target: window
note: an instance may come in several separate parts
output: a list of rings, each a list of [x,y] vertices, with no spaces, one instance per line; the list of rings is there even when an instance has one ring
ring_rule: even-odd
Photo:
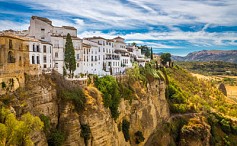
[[[45,63],[43,67],[46,68],[47,68],[47,65]]]
[[[105,52],[105,49],[103,47],[103,52]]]
[[[55,63],[55,68],[58,68],[58,63]]]
[[[35,58],[36,57],[32,56],[32,64],[35,64]]]
[[[99,48],[99,53],[100,51],[100,46]]]
[[[79,63],[77,63],[77,67],[79,67]]]
[[[8,63],[15,63],[15,59],[13,53],[14,52],[9,51],[8,54]]]
[[[46,38],[42,36],[41,39],[45,39]]]
[[[50,53],[51,55],[51,51],[52,47],[50,45]]]
[[[111,66],[111,62],[108,62],[108,66]]]
[[[37,58],[37,64],[40,64],[40,60],[38,55]]]
[[[41,31],[45,31],[45,29],[43,28],[41,28]]]
[[[40,49],[38,44],[37,47],[37,52],[40,52]]]
[[[35,52],[35,45],[33,43],[33,52]]]
[[[46,53],[46,45],[44,45],[43,48],[43,52]]]
[[[55,52],[55,58],[58,58],[58,52]]]
[[[97,56],[95,56],[95,61],[97,61]]]
[[[93,61],[93,56],[91,56],[91,61]]]
[[[77,54],[77,60],[79,60],[79,54]]]
[[[46,55],[44,55],[44,63],[48,62],[47,61]]]
[[[9,49],[13,49],[12,40],[10,38],[9,43]]]

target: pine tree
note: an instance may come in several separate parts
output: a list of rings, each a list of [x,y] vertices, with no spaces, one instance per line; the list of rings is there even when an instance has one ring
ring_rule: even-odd
[[[68,32],[66,39],[65,50],[64,57],[64,61],[66,69],[69,70],[70,74],[70,77],[73,77],[73,73],[76,69],[76,65],[75,52],[72,41],[70,34]]]

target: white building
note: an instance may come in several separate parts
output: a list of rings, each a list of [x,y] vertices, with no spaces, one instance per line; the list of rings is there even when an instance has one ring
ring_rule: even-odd
[[[29,36],[42,41],[41,43],[45,42],[46,48],[50,48],[46,54],[40,52],[45,46],[41,47],[40,42],[35,42],[36,49],[32,45],[31,54],[31,63],[37,63],[42,64],[42,68],[48,70],[53,69],[57,71],[61,74],[63,74],[64,60],[65,45],[66,41],[66,37],[68,33],[71,35],[73,44],[75,51],[76,65],[76,69],[74,73],[77,77],[89,74],[96,74],[101,76],[110,74],[113,75],[124,73],[126,69],[132,67],[132,61],[138,61],[143,67],[145,63],[144,56],[142,56],[140,52],[134,49],[130,53],[127,49],[123,38],[119,37],[112,39],[107,39],[100,37],[93,37],[81,39],[77,37],[77,32],[76,28],[70,26],[66,26],[58,27],[52,25],[52,21],[46,18],[32,16],[31,18],[29,30]],[[37,47],[41,49],[38,53]]]
[[[149,62],[150,60],[151,59],[146,59],[144,54],[141,53],[141,49],[140,49],[136,46],[127,45],[126,48],[129,52],[130,53],[131,61],[132,62],[137,62],[139,66],[143,66],[144,67],[146,62]]]
[[[51,68],[53,68],[59,72],[61,74],[63,74],[64,58],[65,45],[66,41],[66,37],[68,33],[71,35],[75,50],[76,49],[78,49],[81,45],[81,39],[77,38],[77,29],[73,27],[69,26],[67,26],[57,27],[52,25],[52,21],[46,18],[39,17],[35,16],[32,16],[31,18],[29,30],[29,36],[39,40],[47,42],[53,44],[52,53],[52,63]]]
[[[50,73],[52,69],[52,45],[50,43],[41,41],[34,39],[29,39],[29,56],[30,64],[39,64],[42,71],[46,73]]]

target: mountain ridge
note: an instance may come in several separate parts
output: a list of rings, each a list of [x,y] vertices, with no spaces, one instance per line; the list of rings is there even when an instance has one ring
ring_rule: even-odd
[[[200,51],[194,52],[188,54],[188,55],[183,57],[179,56],[176,56],[172,55],[172,59],[176,61],[222,61],[226,62],[237,63],[237,50],[204,50]]]

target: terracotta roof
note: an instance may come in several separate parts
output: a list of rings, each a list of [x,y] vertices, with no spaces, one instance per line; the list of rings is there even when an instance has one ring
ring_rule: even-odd
[[[75,27],[69,26],[61,26],[66,29],[77,30]]]
[[[82,43],[83,47],[85,47],[90,48],[91,46],[87,44],[83,43],[83,45]]]
[[[23,37],[8,33],[4,33],[0,35],[0,37],[8,37],[21,40],[26,41],[31,41],[38,42],[39,40],[32,38],[27,37]]]
[[[52,21],[47,18],[35,16],[30,17],[33,19],[38,19],[47,23],[51,25],[52,25]]]
[[[115,39],[121,39],[125,40],[125,39],[119,36],[114,38]]]
[[[41,43],[43,44],[47,44],[52,45],[52,44],[46,41],[44,41],[40,40]]]
[[[99,36],[92,36],[94,37],[83,38],[86,39],[101,39],[108,40],[104,38]]]

